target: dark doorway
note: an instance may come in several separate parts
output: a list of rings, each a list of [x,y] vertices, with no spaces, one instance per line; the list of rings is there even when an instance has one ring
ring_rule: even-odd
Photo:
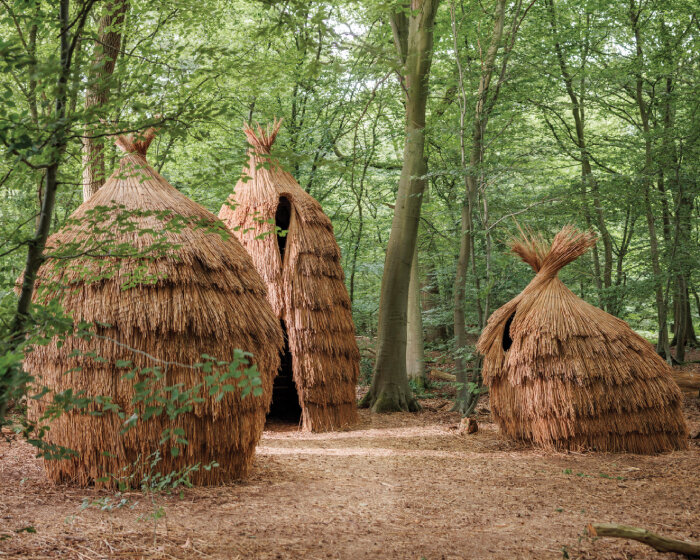
[[[275,224],[277,227],[277,241],[281,260],[283,263],[287,240],[287,234],[290,224],[292,207],[290,202],[285,196],[280,196],[275,216]]]
[[[508,318],[504,327],[502,339],[502,347],[504,351],[508,351],[512,345],[511,328],[512,322],[516,313],[515,310]]]
[[[298,423],[301,417],[301,408],[299,401],[296,385],[293,378],[292,357],[289,346],[288,337],[285,323],[282,319],[280,322],[284,333],[285,346],[281,358],[280,368],[273,384],[273,395],[272,402],[268,418],[283,422]]]

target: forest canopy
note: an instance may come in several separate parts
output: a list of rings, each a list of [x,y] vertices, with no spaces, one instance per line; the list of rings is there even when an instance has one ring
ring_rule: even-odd
[[[421,84],[425,89],[423,171],[406,179],[420,183],[414,273],[407,311],[419,304],[425,342],[453,354],[458,375],[470,359],[474,341],[492,311],[521,291],[533,274],[508,253],[508,241],[522,226],[551,236],[568,223],[597,234],[595,249],[562,271],[562,279],[582,298],[627,321],[668,359],[684,360],[685,348],[695,345],[700,312],[700,206],[700,22],[696,3],[683,0],[631,0],[624,2],[549,0],[413,2],[413,9],[400,2],[304,1],[74,1],[0,0],[0,316],[5,341],[3,369],[16,365],[16,341],[35,325],[58,320],[49,310],[32,307],[16,282],[32,262],[44,260],[42,238],[64,226],[73,210],[115,170],[119,157],[113,134],[158,127],[148,160],[175,188],[216,213],[240,177],[249,148],[241,128],[245,122],[283,122],[272,154],[321,205],[331,219],[340,248],[358,336],[377,336],[382,277],[402,170],[410,93],[411,26],[428,3],[431,11],[429,52],[415,55],[428,62]]]

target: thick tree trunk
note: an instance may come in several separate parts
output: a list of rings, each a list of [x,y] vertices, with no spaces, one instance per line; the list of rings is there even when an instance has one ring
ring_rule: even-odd
[[[88,119],[92,115],[97,118],[99,108],[105,106],[109,102],[110,86],[110,79],[114,71],[121,44],[121,28],[123,24],[128,6],[128,0],[110,0],[105,4],[104,11],[99,23],[98,36],[95,43],[92,65],[88,78],[88,82],[85,100],[85,108],[88,113]],[[98,129],[94,123],[86,125],[83,141],[83,200],[90,198],[105,182],[104,142],[102,138],[94,137]]]
[[[417,411],[419,406],[410,389],[406,371],[407,312],[410,274],[418,229],[427,164],[424,154],[426,106],[428,94],[428,81],[433,49],[433,26],[439,0],[411,0],[409,16],[405,11],[392,14],[391,22],[397,48],[404,66],[403,84],[406,92],[405,114],[407,119],[403,163],[382,280],[378,324],[378,338],[377,359],[371,388],[361,404],[372,408],[375,413],[406,410]]]
[[[421,288],[418,261],[418,244],[416,243],[410,276],[408,309],[407,314],[407,338],[406,361],[407,373],[409,380],[413,380],[419,387],[425,387],[426,383],[425,360],[425,354],[421,305]]]

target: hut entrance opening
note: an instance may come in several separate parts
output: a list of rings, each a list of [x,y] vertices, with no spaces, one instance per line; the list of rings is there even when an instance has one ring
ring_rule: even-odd
[[[278,248],[281,262],[284,262],[284,258],[287,240],[287,235],[290,223],[292,206],[288,198],[284,196],[280,196],[275,216],[275,222]]]
[[[516,313],[516,311],[514,311],[508,318],[505,324],[503,332],[502,341],[502,347],[504,352],[509,350],[512,345],[511,329],[512,323]]]
[[[281,326],[284,332],[284,340],[285,342],[279,370],[273,385],[273,394],[271,407],[267,418],[283,422],[296,423],[300,421],[302,411],[299,400],[296,384],[293,377],[293,370],[292,366],[293,360],[289,345],[288,335],[285,323],[281,320]]]

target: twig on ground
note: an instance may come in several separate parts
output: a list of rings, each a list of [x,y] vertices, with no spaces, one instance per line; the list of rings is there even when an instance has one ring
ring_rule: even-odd
[[[624,525],[608,523],[594,523],[588,525],[587,530],[589,536],[594,537],[608,537],[632,539],[648,545],[660,552],[673,552],[683,554],[690,557],[700,558],[700,542],[684,541],[658,535],[642,528]]]

